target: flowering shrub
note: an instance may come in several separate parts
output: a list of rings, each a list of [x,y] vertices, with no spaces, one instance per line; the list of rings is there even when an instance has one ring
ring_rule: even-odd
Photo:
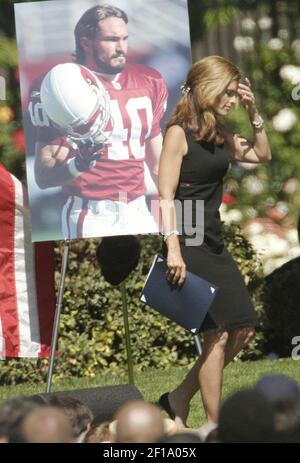
[[[296,24],[299,5],[293,4],[295,20],[295,29],[287,29],[286,2],[281,2],[282,15],[276,19],[276,28],[266,5],[257,8],[255,15],[247,16],[250,12],[239,12],[239,17],[242,16],[240,30],[232,43],[238,54],[241,62],[240,67],[250,80],[255,94],[258,108],[264,120],[272,152],[272,161],[265,164],[234,163],[226,178],[225,194],[234,196],[234,201],[224,201],[221,210],[223,220],[228,223],[234,222],[242,225],[250,241],[261,257],[265,275],[300,255],[300,249],[297,240],[296,223],[299,212],[300,198],[300,158],[299,153],[300,135],[300,41],[296,35]],[[242,134],[248,138],[252,138],[252,130],[244,109],[239,107],[228,116],[228,120],[234,131]],[[237,21],[237,17],[232,14],[232,21]]]
[[[300,135],[300,107],[295,90],[300,83],[300,41],[292,36],[284,29],[279,29],[277,37],[272,37],[272,19],[267,16],[263,16],[257,22],[246,17],[242,23],[242,35],[238,36],[239,40],[234,42],[234,46],[240,54],[242,62],[241,68],[250,79],[256,98],[258,108],[264,119],[272,151],[272,162],[251,168],[251,164],[239,163],[233,166],[227,177],[226,193],[230,193],[232,180],[236,181],[235,190],[236,202],[232,207],[241,210],[243,214],[243,222],[253,217],[266,217],[271,207],[274,211],[282,208],[285,203],[285,213],[273,218],[279,224],[287,215],[295,224],[300,202],[300,159],[299,155]],[[228,118],[233,128],[247,137],[252,137],[250,125],[245,112],[242,108],[237,108]],[[250,44],[250,37],[256,38],[253,45],[245,50],[246,43]]]

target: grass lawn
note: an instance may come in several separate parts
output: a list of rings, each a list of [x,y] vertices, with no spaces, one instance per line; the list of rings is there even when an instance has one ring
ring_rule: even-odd
[[[274,361],[266,360],[251,362],[237,362],[231,363],[225,371],[223,394],[224,398],[236,390],[245,387],[249,387],[254,383],[262,376],[269,373],[278,373],[287,375],[300,383],[300,362],[290,359],[282,359]],[[166,370],[149,369],[142,372],[135,372],[135,383],[147,401],[155,402],[163,392],[169,391],[179,383],[189,368],[172,368]],[[61,381],[53,384],[52,391],[76,389],[99,386],[105,386],[128,383],[127,376],[119,377],[106,374],[91,379],[87,378],[74,379],[66,381]],[[10,397],[18,395],[31,395],[45,391],[45,384],[26,384],[15,386],[4,386],[0,387],[0,400],[2,401]],[[200,396],[198,393],[192,401],[188,425],[192,427],[197,427],[205,421]]]

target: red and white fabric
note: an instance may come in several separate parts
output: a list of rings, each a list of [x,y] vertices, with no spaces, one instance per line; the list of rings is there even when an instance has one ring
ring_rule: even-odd
[[[55,299],[53,242],[31,243],[31,229],[29,213],[27,205],[27,193],[20,181],[13,176],[0,164],[0,306],[0,358],[13,357],[44,357],[49,356],[50,350],[53,324],[55,312]]]

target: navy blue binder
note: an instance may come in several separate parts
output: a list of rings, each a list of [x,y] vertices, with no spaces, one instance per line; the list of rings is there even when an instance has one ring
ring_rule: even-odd
[[[152,266],[148,274],[140,300],[163,315],[195,334],[200,330],[203,321],[218,291],[218,287],[206,280],[190,272],[187,272],[185,281],[182,286],[175,285],[168,281],[166,277],[167,267],[166,260],[159,256],[155,256]]]

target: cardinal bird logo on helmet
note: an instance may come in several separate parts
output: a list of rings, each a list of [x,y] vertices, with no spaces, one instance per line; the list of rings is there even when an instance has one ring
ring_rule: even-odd
[[[55,66],[47,73],[42,82],[40,94],[41,102],[45,111],[52,122],[59,130],[67,136],[69,141],[78,145],[99,146],[110,143],[111,130],[106,129],[111,120],[110,107],[110,99],[107,91],[101,82],[93,72],[81,65],[73,63],[63,63]]]

